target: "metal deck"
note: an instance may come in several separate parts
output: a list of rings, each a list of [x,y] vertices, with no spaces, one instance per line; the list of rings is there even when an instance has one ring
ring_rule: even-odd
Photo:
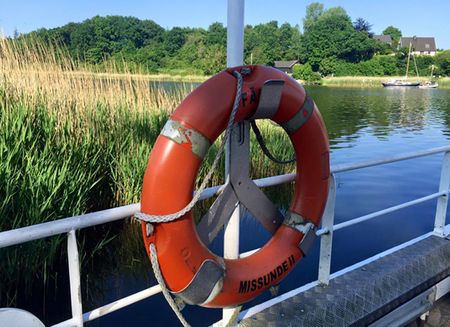
[[[391,325],[388,320],[382,322],[382,317],[422,294],[426,302],[432,292],[431,287],[450,275],[450,240],[435,236],[430,236],[425,239],[349,272],[331,280],[328,286],[319,285],[270,307],[240,322],[239,326],[306,326],[310,327],[321,326],[366,326],[373,323],[378,326],[387,326]],[[417,312],[415,317],[420,316],[424,312]]]

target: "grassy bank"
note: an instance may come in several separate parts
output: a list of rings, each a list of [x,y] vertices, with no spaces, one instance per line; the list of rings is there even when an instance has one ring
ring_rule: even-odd
[[[438,80],[439,86],[440,87],[448,89],[450,89],[450,77],[444,77],[446,78],[442,78]]]
[[[91,72],[72,61],[65,54],[64,50],[35,43],[19,43],[0,40],[0,231],[16,228],[139,201],[142,180],[148,157],[154,142],[169,115],[191,90],[188,85],[179,84],[176,88],[167,89],[149,84],[153,76],[126,74],[119,74],[112,69],[104,72]],[[25,293],[34,287],[33,283],[43,280],[46,285],[55,280],[55,267],[65,263],[61,238],[54,237],[0,251],[0,306],[16,303],[19,289]],[[255,178],[292,170],[294,166],[282,167],[269,161],[254,143],[251,149],[252,167]],[[275,126],[264,123],[261,128],[276,156],[286,159],[292,155],[282,144],[289,142],[283,132],[273,133]],[[91,244],[80,238],[81,245],[90,248],[83,264],[102,249],[113,234],[105,232],[104,237]],[[201,174],[208,168],[215,154],[214,145],[206,158]],[[223,182],[223,167],[212,180],[212,185]]]
[[[367,76],[347,76],[343,77],[324,77],[321,81],[323,86],[333,86],[340,87],[338,86],[359,87],[382,87],[381,83],[390,79],[395,78],[403,78],[401,77],[395,77],[387,76],[383,77]],[[446,88],[450,88],[450,77],[446,77],[438,79],[439,87]],[[426,77],[415,78],[415,76],[410,78],[414,80],[425,81],[430,79]]]

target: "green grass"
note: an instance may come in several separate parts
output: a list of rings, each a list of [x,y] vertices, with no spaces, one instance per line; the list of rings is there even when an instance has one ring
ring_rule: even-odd
[[[441,78],[437,80],[439,84],[439,87],[442,88],[450,88],[450,77],[444,77],[446,78]]]

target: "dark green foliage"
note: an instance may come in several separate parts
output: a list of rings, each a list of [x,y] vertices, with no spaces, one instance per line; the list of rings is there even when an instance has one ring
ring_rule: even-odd
[[[47,42],[56,42],[66,47],[72,57],[96,66],[102,66],[106,62],[113,62],[120,71],[129,71],[134,72],[140,70],[153,73],[162,72],[183,72],[195,74],[214,74],[226,67],[226,44],[227,32],[222,23],[212,23],[207,30],[199,28],[185,28],[175,27],[170,30],[166,30],[152,21],[128,17],[111,16],[103,17],[96,16],[81,23],[71,23],[61,27],[48,30],[40,29],[25,36],[37,37]],[[295,59],[299,57],[300,33],[298,27],[293,27],[286,23],[279,27],[275,20],[266,24],[262,24],[246,29],[246,39],[250,40],[246,45],[246,53],[255,63],[266,64],[272,64],[276,60]]]
[[[372,59],[353,64],[346,61],[337,59],[332,57],[322,60],[320,67],[320,71],[323,75],[328,76],[400,76],[405,75],[406,67],[406,58],[402,55],[393,56],[389,55],[376,55]],[[420,76],[430,76],[431,68],[435,61],[433,57],[429,56],[416,56],[415,58]],[[411,76],[416,76],[413,60],[412,58],[408,75]],[[434,75],[438,75],[442,73],[435,68]]]
[[[215,74],[226,67],[226,44],[227,32],[223,24],[217,22],[210,25],[207,30],[199,28],[185,28],[175,27],[170,30],[166,30],[152,21],[128,17],[111,16],[103,17],[96,16],[81,23],[70,23],[64,26],[48,30],[40,29],[23,37],[37,37],[47,42],[56,42],[66,47],[72,57],[100,67],[111,60],[120,71],[140,71],[153,73],[162,72],[181,72],[195,74]],[[254,26],[248,26],[245,31],[245,53],[246,63],[253,63],[273,65],[274,60],[289,60],[298,58],[300,51],[300,32],[298,26],[292,26],[286,22],[279,27],[277,21],[271,22]]]
[[[211,24],[208,29],[206,34],[205,43],[208,45],[218,45],[224,47],[226,47],[227,34],[226,28],[222,25],[224,24],[220,23],[216,22],[216,23]]]
[[[291,60],[299,58],[300,44],[300,32],[297,26],[294,27],[287,23],[282,24],[279,28],[277,21],[271,21],[271,22],[257,25],[253,27],[249,25],[245,27],[245,33],[244,37],[245,43],[244,48],[245,62],[247,63],[273,65],[274,61],[281,60]]]
[[[66,46],[72,57],[101,68],[106,63],[113,63],[119,71],[151,73],[202,74],[212,75],[226,68],[226,44],[227,32],[222,23],[215,22],[206,29],[175,27],[167,31],[151,20],[141,20],[131,17],[110,16],[104,17],[97,16],[80,23],[70,23],[61,27],[47,30],[41,29],[18,38],[25,38],[31,35]],[[371,24],[363,18],[357,18],[353,23],[343,7],[337,7],[325,9],[322,3],[312,3],[307,6],[303,24],[304,34],[300,33],[299,27],[285,23],[280,26],[277,21],[245,27],[244,63],[273,65],[275,61],[299,59],[301,63],[308,63],[314,72],[318,72],[321,76],[346,74],[355,75],[401,75],[405,73],[407,49],[395,49],[402,32],[397,27],[389,26],[382,33],[386,35],[391,35],[393,42],[392,46],[372,39]],[[420,74],[426,75],[433,63],[436,67],[436,73],[444,76],[449,75],[448,55],[444,54],[434,60],[417,58]],[[373,56],[394,54],[397,60],[382,58],[378,59]]]
[[[304,28],[305,32],[302,38],[302,42],[301,61],[310,63],[314,71],[318,71],[322,60],[329,58],[334,58],[355,63],[364,60],[370,59],[379,48],[378,42],[369,37],[368,31],[364,30],[359,31],[354,28],[350,18],[344,9],[340,7],[331,8],[325,11],[316,9],[317,5],[314,3],[307,7],[307,17],[309,12],[314,12],[313,19],[305,20]],[[371,28],[370,25],[365,27]],[[314,7],[312,10],[310,6]]]
[[[407,47],[396,51],[396,46],[401,36],[401,31],[391,25],[382,32],[386,35],[391,35],[393,42],[392,46],[373,40],[370,32],[371,26],[365,19],[359,18],[352,24],[351,20],[344,9],[340,7],[325,9],[321,3],[312,3],[307,7],[304,22],[304,33],[301,38],[300,61],[309,64],[313,72],[317,72],[324,76],[384,76],[405,75],[408,51]],[[436,74],[444,76],[449,74],[449,55],[444,52],[435,57],[425,56],[416,56],[411,61],[409,75],[415,75],[414,59],[415,59],[420,76],[429,76],[432,65],[436,66]],[[303,74],[296,71],[293,76],[303,76]]]
[[[357,32],[365,32],[370,33],[372,26],[369,22],[364,19],[360,17],[353,22],[353,26]]]
[[[303,20],[303,26],[305,34],[310,32],[310,30],[312,27],[317,21],[319,17],[323,14],[324,10],[324,5],[320,3],[316,2],[314,2],[307,6],[305,18]]]
[[[392,46],[395,49],[402,35],[402,32],[397,28],[393,26],[389,26],[381,33],[384,35],[390,35],[393,41]]]
[[[437,65],[438,69],[437,74],[440,75],[446,76],[450,76],[450,50],[446,50],[439,53],[435,56],[435,65]]]
[[[295,79],[299,79],[304,81],[308,84],[316,84],[320,83],[320,81],[321,77],[319,73],[313,71],[311,65],[308,63],[301,65],[300,64],[294,65],[293,69],[293,73],[292,75]]]

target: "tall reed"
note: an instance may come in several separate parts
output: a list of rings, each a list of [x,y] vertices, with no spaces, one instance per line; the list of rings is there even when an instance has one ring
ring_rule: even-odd
[[[30,38],[20,38],[16,40],[0,39],[0,231],[6,230],[139,201],[142,180],[148,157],[154,142],[169,115],[191,90],[191,85],[180,85],[175,88],[167,88],[140,74],[118,74],[113,64],[100,72],[73,60],[64,49],[56,44],[46,44]],[[32,281],[43,277],[46,282],[57,279],[52,273],[60,263],[65,265],[61,248],[61,238],[55,237],[6,249],[0,249],[0,272],[2,279],[0,286],[0,305],[17,302],[18,289],[28,292],[34,286]],[[279,158],[286,159],[291,156],[287,138],[272,125],[266,123],[261,125],[262,132],[267,138],[269,146]],[[253,177],[259,177],[286,171],[264,157],[254,141],[251,150]],[[91,244],[81,237],[80,243],[92,253],[100,251],[114,234],[104,231],[104,238]],[[205,160],[201,175],[208,169],[218,148],[214,145]],[[223,183],[223,168],[214,177],[211,184]],[[295,169],[291,164],[287,171]]]
[[[0,39],[0,231],[16,228],[132,202],[139,201],[140,186],[148,155],[157,136],[169,114],[191,89],[187,85],[169,91],[139,76],[127,74],[119,78],[114,72],[114,67],[102,74],[90,71],[67,56],[63,48],[31,39],[8,40]],[[14,302],[18,289],[29,289],[35,277],[50,278],[48,273],[55,262],[59,262],[60,238],[51,238],[0,251],[2,281],[0,285],[0,304]],[[101,241],[93,247],[102,246]]]

